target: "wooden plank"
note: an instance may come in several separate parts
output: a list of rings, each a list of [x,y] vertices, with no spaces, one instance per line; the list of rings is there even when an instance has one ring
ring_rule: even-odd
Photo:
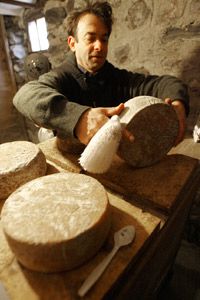
[[[190,179],[198,166],[198,161],[190,157],[178,154],[168,155],[161,161],[149,167],[137,169],[130,166],[116,156],[108,172],[100,175],[94,174],[89,174],[94,177],[107,187],[125,196],[135,204],[136,203],[142,207],[159,210],[167,214],[168,214],[175,208],[179,194],[184,192],[184,189],[187,188],[187,183]]]
[[[1,0],[0,2],[2,3],[11,4],[9,5],[19,6],[25,8],[32,8],[36,7],[36,4],[34,3],[29,3],[20,1],[10,0]]]
[[[159,233],[161,220],[154,216],[137,208],[123,200],[122,197],[113,194],[108,191],[108,195],[113,209],[113,220],[110,234],[104,245],[96,256],[81,267],[68,272],[57,273],[53,274],[44,274],[28,270],[19,265],[15,259],[13,261],[13,256],[7,245],[1,231],[0,238],[1,262],[0,278],[8,292],[12,300],[30,299],[28,300],[50,299],[58,300],[63,299],[70,300],[81,299],[77,296],[77,292],[82,283],[93,269],[111,250],[113,246],[113,233],[124,226],[133,224],[136,229],[136,237],[133,243],[120,249],[102,276],[96,284],[83,299],[93,300],[102,299],[107,292],[112,289],[113,284],[122,276],[127,267],[135,263],[140,257],[147,247],[149,243],[153,242]],[[3,238],[4,242],[2,243]]]
[[[38,144],[39,148],[42,150],[45,155],[47,159],[47,160],[51,161],[59,167],[71,172],[80,173],[81,171],[81,167],[78,162],[79,155],[76,155],[65,152],[60,151],[57,147],[56,142],[56,138],[52,138],[52,139],[47,140],[44,142]]]
[[[162,282],[166,277],[170,269],[172,269],[175,258],[180,245],[188,215],[190,211],[191,205],[194,198],[200,182],[200,175],[199,170],[196,170],[195,176],[185,191],[184,194],[180,195],[180,200],[178,206],[165,223],[162,229],[154,242],[149,244],[148,249],[143,256],[141,260],[138,260],[134,266],[134,272],[130,269],[120,282],[118,282],[112,290],[106,295],[105,300],[110,299],[118,300],[129,299],[140,299],[145,300],[156,299],[156,294],[158,291]],[[125,279],[129,277],[129,281]]]
[[[38,145],[44,153],[48,160],[52,161],[60,167],[69,171],[80,173],[84,173],[98,179],[103,185],[117,193],[119,193],[127,197],[128,201],[133,201],[133,205],[138,205],[147,209],[160,211],[163,213],[168,214],[176,208],[178,195],[184,193],[184,189],[187,189],[188,180],[192,179],[193,174],[198,166],[198,160],[184,155],[178,154],[167,155],[159,162],[151,166],[144,168],[135,168],[129,165],[116,155],[110,168],[105,174],[93,174],[85,172],[82,170],[78,162],[79,155],[75,155],[59,151],[54,138]]]
[[[200,160],[200,143],[195,143],[193,139],[194,138],[185,138],[180,144],[170,150],[170,154],[181,154],[189,156],[197,159]]]

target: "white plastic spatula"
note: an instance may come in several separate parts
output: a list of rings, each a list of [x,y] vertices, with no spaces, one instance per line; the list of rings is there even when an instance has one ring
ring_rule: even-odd
[[[83,297],[94,284],[99,278],[103,273],[106,268],[112,259],[119,249],[121,247],[130,244],[133,240],[135,236],[135,230],[134,226],[130,225],[125,227],[124,227],[118,231],[114,234],[114,246],[112,250],[103,260],[92,272],[86,279],[78,291],[78,295],[82,297]]]

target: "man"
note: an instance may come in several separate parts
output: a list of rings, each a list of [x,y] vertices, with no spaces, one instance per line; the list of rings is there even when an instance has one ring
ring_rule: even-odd
[[[176,144],[180,142],[183,138],[185,127],[185,118],[189,111],[187,87],[181,81],[174,77],[170,76],[146,76],[142,74],[134,73],[116,68],[106,60],[107,55],[109,38],[112,28],[112,9],[108,2],[98,2],[88,5],[85,8],[73,11],[68,17],[68,44],[71,50],[68,55],[64,64],[60,67],[41,76],[38,81],[33,81],[26,84],[18,91],[14,98],[13,103],[19,111],[38,125],[44,127],[56,130],[58,136],[64,139],[70,136],[76,137],[82,144],[87,144],[92,137],[98,130],[112,115],[119,114],[124,108],[124,102],[136,96],[143,95],[151,95],[163,99],[168,105],[172,105],[176,111],[179,121],[180,126],[179,135],[176,140]],[[125,130],[125,134],[131,141],[133,138],[129,132]]]

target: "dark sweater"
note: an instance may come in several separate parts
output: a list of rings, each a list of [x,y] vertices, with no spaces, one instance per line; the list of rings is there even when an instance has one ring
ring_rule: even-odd
[[[115,67],[107,61],[99,72],[94,75],[81,71],[76,62],[74,54],[70,52],[67,57],[66,62],[61,66],[41,76],[38,80],[27,83],[16,93],[13,102],[17,109],[24,115],[40,126],[57,130],[61,137],[73,136],[74,128],[81,114],[89,107],[108,107],[115,106],[132,98],[141,95],[150,95],[162,99],[169,98],[182,101],[188,115],[189,109],[189,100],[187,88],[180,80],[172,76],[146,76],[142,74],[130,72],[126,70],[122,70]]]

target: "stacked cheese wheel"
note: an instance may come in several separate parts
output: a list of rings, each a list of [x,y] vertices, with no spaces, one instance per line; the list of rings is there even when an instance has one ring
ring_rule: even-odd
[[[165,104],[163,100],[149,96],[139,96],[125,102],[125,107],[120,116],[120,121],[134,136],[135,140],[131,143],[126,139],[122,139],[120,144],[118,153],[120,157],[124,159],[126,162],[135,167],[144,167],[149,166],[157,162],[163,158],[173,146],[178,135],[179,125],[176,113],[172,106]]]
[[[40,176],[43,176],[46,172],[46,160],[44,155],[37,145],[27,141],[16,141],[5,143],[0,145],[0,199],[5,199],[14,191],[21,185],[27,182]]]
[[[111,222],[110,207],[105,189],[97,180],[85,175],[70,173],[60,173],[41,177],[31,181],[22,186],[9,196],[4,205],[2,211],[2,221],[3,229],[9,244],[16,257],[23,265],[32,270],[44,272],[53,272],[69,270],[80,265],[93,256],[97,252],[104,242],[110,229]]]

